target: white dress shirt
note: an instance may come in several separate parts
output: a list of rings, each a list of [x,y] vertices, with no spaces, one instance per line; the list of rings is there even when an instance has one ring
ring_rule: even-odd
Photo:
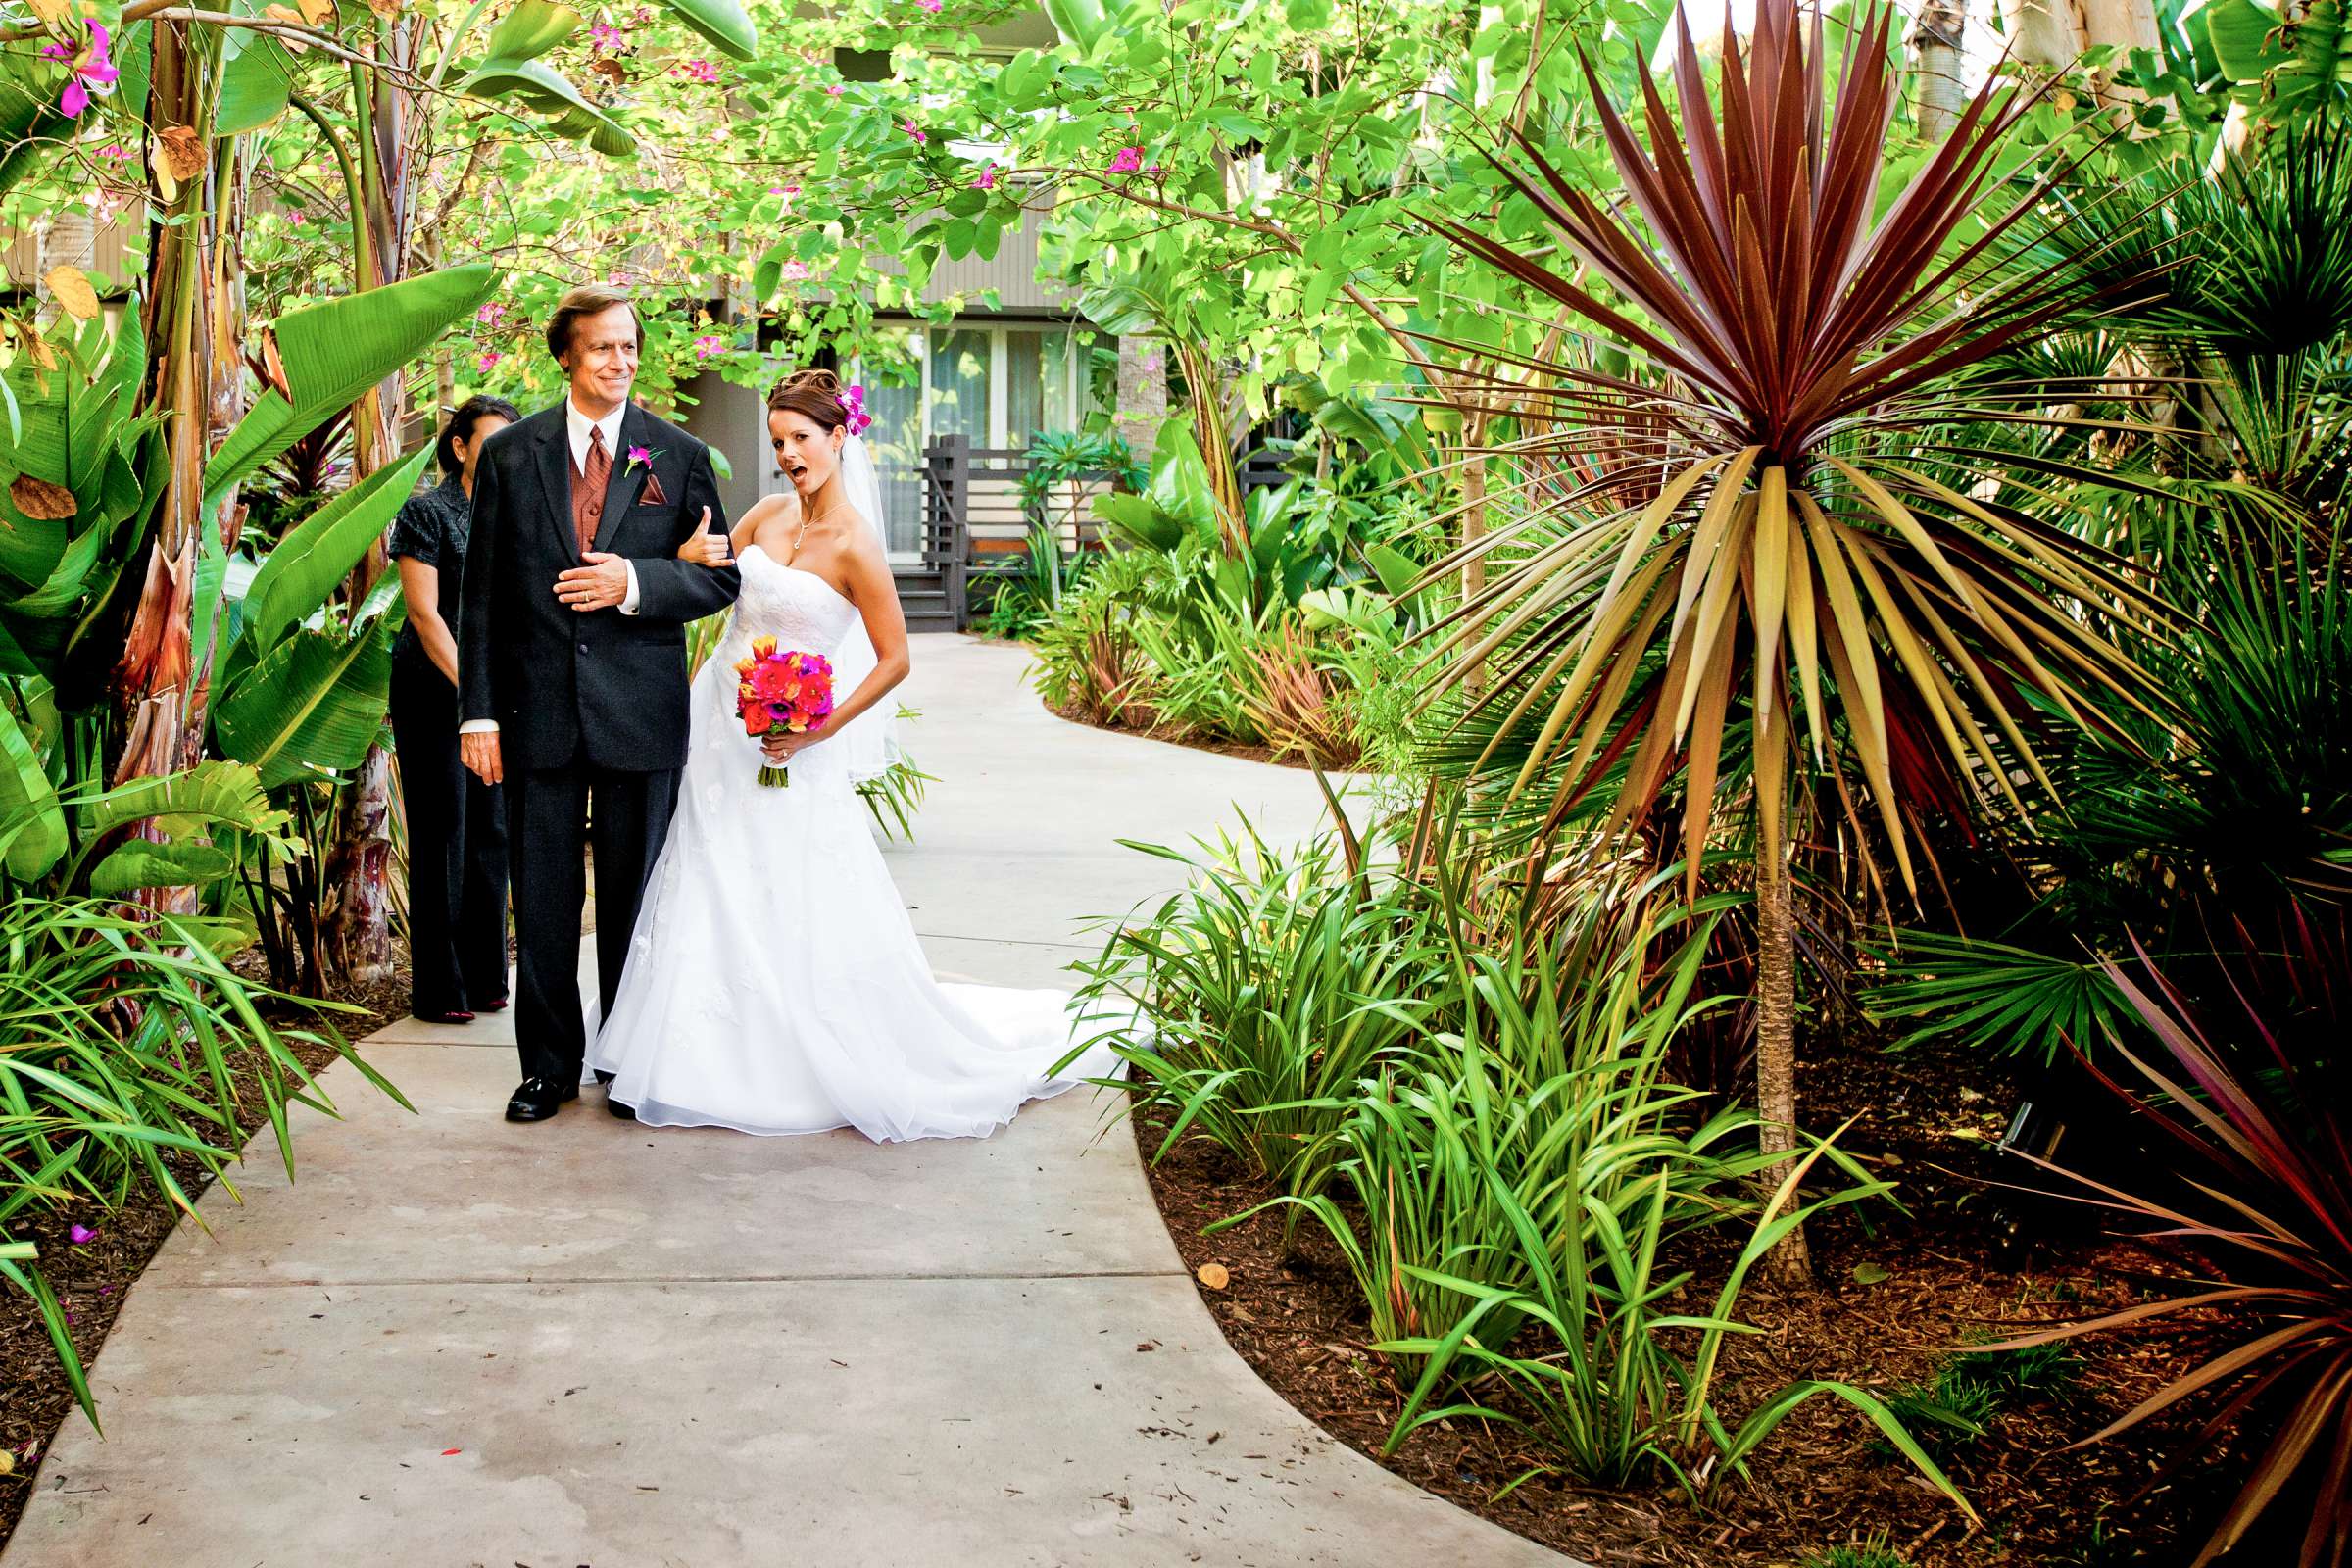
[[[567,398],[565,406],[569,452],[574,478],[584,474],[591,446],[591,430],[601,431],[608,456],[615,464],[626,462],[619,448],[619,432],[627,405],[618,406],[604,417],[592,419]],[[618,608],[624,615],[635,615],[639,607],[639,585],[633,563],[624,561],[628,578],[627,589]],[[460,725],[460,733],[496,733],[500,727],[496,720],[466,720]]]

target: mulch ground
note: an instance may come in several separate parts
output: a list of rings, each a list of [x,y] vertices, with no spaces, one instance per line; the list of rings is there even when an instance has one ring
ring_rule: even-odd
[[[1046,710],[1068,722],[1119,734],[1129,735],[1253,761],[1288,767],[1298,770],[1309,770],[1312,764],[1294,753],[1277,754],[1269,747],[1203,734],[1169,724],[1143,726],[1097,722],[1075,704],[1056,705],[1047,701]]]
[[[37,1243],[41,1267],[68,1314],[74,1344],[86,1367],[96,1359],[129,1287],[164,1244],[180,1217],[176,1206],[143,1184],[122,1210],[109,1217],[90,1200],[59,1211],[26,1210],[10,1229],[12,1237]],[[0,1544],[5,1544],[29,1495],[35,1469],[60,1424],[74,1406],[73,1395],[37,1309],[25,1295],[11,1288],[0,1296],[0,1376],[6,1395],[0,1401],[0,1449],[9,1467],[0,1477]],[[409,975],[404,961],[392,975],[335,998],[361,1010],[329,1016],[348,1039],[360,1040],[408,1012]],[[174,1156],[174,1174],[193,1198],[211,1185],[190,1161]],[[295,1054],[315,1073],[335,1057],[330,1047],[295,1044]],[[262,1101],[257,1096],[246,1101],[240,1119],[241,1134],[248,1139],[267,1120]],[[95,1239],[76,1247],[68,1234],[76,1222],[97,1230]]]
[[[1819,1400],[1787,1421],[1751,1463],[1752,1477],[1721,1486],[1703,1506],[1668,1483],[1635,1492],[1592,1488],[1547,1474],[1496,1495],[1545,1459],[1539,1446],[1507,1424],[1460,1419],[1419,1431],[1391,1459],[1378,1459],[1405,1394],[1375,1353],[1360,1298],[1337,1250],[1309,1219],[1286,1247],[1280,1210],[1206,1237],[1202,1229],[1271,1197],[1271,1189],[1212,1144],[1191,1138],[1152,1168],[1152,1186],[1187,1265],[1221,1264],[1230,1283],[1200,1293],[1235,1349],[1309,1420],[1402,1476],[1511,1530],[1603,1568],[1783,1568],[1843,1544],[1881,1544],[1910,1568],[1978,1568],[1989,1564],[2175,1568],[2188,1560],[2246,1464],[2232,1445],[2199,1455],[2186,1484],[2142,1494],[2149,1476],[2185,1445],[2190,1423],[2175,1419],[2071,1452],[2069,1448],[2209,1352],[2220,1330],[2085,1343],[2072,1383],[2009,1405],[1982,1437],[1955,1442],[1939,1457],[1984,1520],[1976,1527],[1875,1440],[1875,1429],[1846,1406]],[[1858,1205],[1811,1227],[1819,1290],[1796,1299],[1750,1289],[1737,1314],[1764,1332],[1729,1340],[1718,1403],[1736,1417],[1795,1378],[1837,1378],[1881,1394],[1931,1378],[1944,1351],[1999,1326],[2116,1306],[2145,1297],[2151,1273],[2171,1272],[2136,1248],[2034,1208],[2010,1209],[1976,1177],[2018,1174],[1994,1149],[2006,1109],[1981,1090],[1982,1063],[1917,1054],[1854,1055],[1807,1070],[1808,1119],[1823,1127],[1861,1113],[1843,1147],[1879,1162],[1908,1212]],[[1723,1256],[1677,1259],[1697,1275],[1684,1298],[1694,1311],[1710,1305]],[[1164,1137],[1167,1121],[1145,1112],[1136,1128],[1148,1157]]]

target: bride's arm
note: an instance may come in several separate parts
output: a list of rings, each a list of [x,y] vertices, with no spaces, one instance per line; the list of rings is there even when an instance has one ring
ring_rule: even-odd
[[[904,615],[895,581],[879,538],[867,527],[855,527],[848,553],[847,589],[858,611],[876,657],[875,667],[845,702],[838,702],[825,729],[854,720],[885,698],[910,671],[910,657]]]

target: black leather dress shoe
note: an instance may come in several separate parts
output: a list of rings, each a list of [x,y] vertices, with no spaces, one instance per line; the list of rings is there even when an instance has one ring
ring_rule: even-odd
[[[529,1078],[520,1084],[506,1107],[506,1120],[516,1122],[532,1122],[555,1117],[562,1103],[576,1099],[579,1093],[577,1082],[566,1084],[544,1078]]]
[[[636,1119],[636,1112],[634,1107],[608,1098],[607,1108],[612,1115],[620,1119],[632,1121]]]

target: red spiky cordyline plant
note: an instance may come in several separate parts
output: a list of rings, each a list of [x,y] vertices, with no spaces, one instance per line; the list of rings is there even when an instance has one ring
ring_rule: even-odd
[[[1916,888],[1909,839],[1919,810],[1975,796],[1978,779],[2010,796],[2016,769],[2051,787],[2030,740],[2026,693],[2065,720],[2097,724],[2096,700],[2137,698],[2145,679],[2103,633],[2104,622],[2152,617],[2129,565],[1982,488],[1949,432],[1961,422],[2043,421],[2044,412],[1984,383],[1984,363],[2067,319],[2072,324],[2146,293],[2152,274],[2022,273],[2017,261],[2060,168],[2027,190],[2008,190],[1998,153],[2031,99],[1988,82],[1891,202],[1878,201],[1898,97],[1890,6],[1867,5],[1850,24],[1834,107],[1820,16],[1807,26],[1795,0],[1761,0],[1747,49],[1726,24],[1719,102],[1711,104],[1689,26],[1679,22],[1674,111],[1643,69],[1647,146],[1585,68],[1630,213],[1579,191],[1530,143],[1497,163],[1582,270],[1559,271],[1506,240],[1432,217],[1436,230],[1633,350],[1644,368],[1621,377],[1567,357],[1523,359],[1491,384],[1525,432],[1496,454],[1519,475],[1516,518],[1431,570],[1433,579],[1485,556],[1489,582],[1441,628],[1432,655],[1493,736],[1475,770],[1558,781],[1544,824],[1553,831],[1604,776],[1625,780],[1602,831],[1641,825],[1683,778],[1685,855],[1693,882],[1715,811],[1726,736],[1746,721],[1753,763],[1759,1101],[1770,1150],[1794,1147],[1794,935],[1787,857],[1791,768],[1828,782],[1866,858],[1865,806],[1906,887]],[[1797,1233],[1773,1269],[1787,1283],[1810,1272]]]
[[[2201,1568],[2300,1508],[2308,1511],[2295,1560],[2299,1568],[2341,1568],[2352,1556],[2352,1141],[2337,1103],[2305,1088],[2294,1062],[2258,1016],[2247,1019],[2260,1044],[2241,1053],[2269,1070],[2273,1091],[2252,1088],[2198,1032],[2179,996],[2158,974],[2153,995],[2109,960],[2104,970],[2171,1058],[2170,1066],[2151,1065],[2115,1041],[2111,1046],[2162,1099],[2145,1110],[2170,1144],[2193,1196],[2159,1199],[2132,1193],[2025,1154],[2020,1156],[2075,1184],[2069,1198],[2127,1217],[2136,1233],[2157,1248],[2185,1248],[2218,1273],[2182,1294],[1982,1348],[1996,1352],[2112,1331],[2139,1332],[2161,1321],[2225,1309],[2248,1316],[2243,1336],[2172,1381],[2077,1446],[2098,1443],[2195,1396],[2212,1399],[2196,1434],[2150,1485],[2215,1451],[2232,1425],[2249,1416],[2281,1415],[2273,1434],[2245,1434],[2261,1446],[2252,1470],[2190,1568]],[[2093,1073],[2126,1101],[2139,1098],[2093,1066]]]

